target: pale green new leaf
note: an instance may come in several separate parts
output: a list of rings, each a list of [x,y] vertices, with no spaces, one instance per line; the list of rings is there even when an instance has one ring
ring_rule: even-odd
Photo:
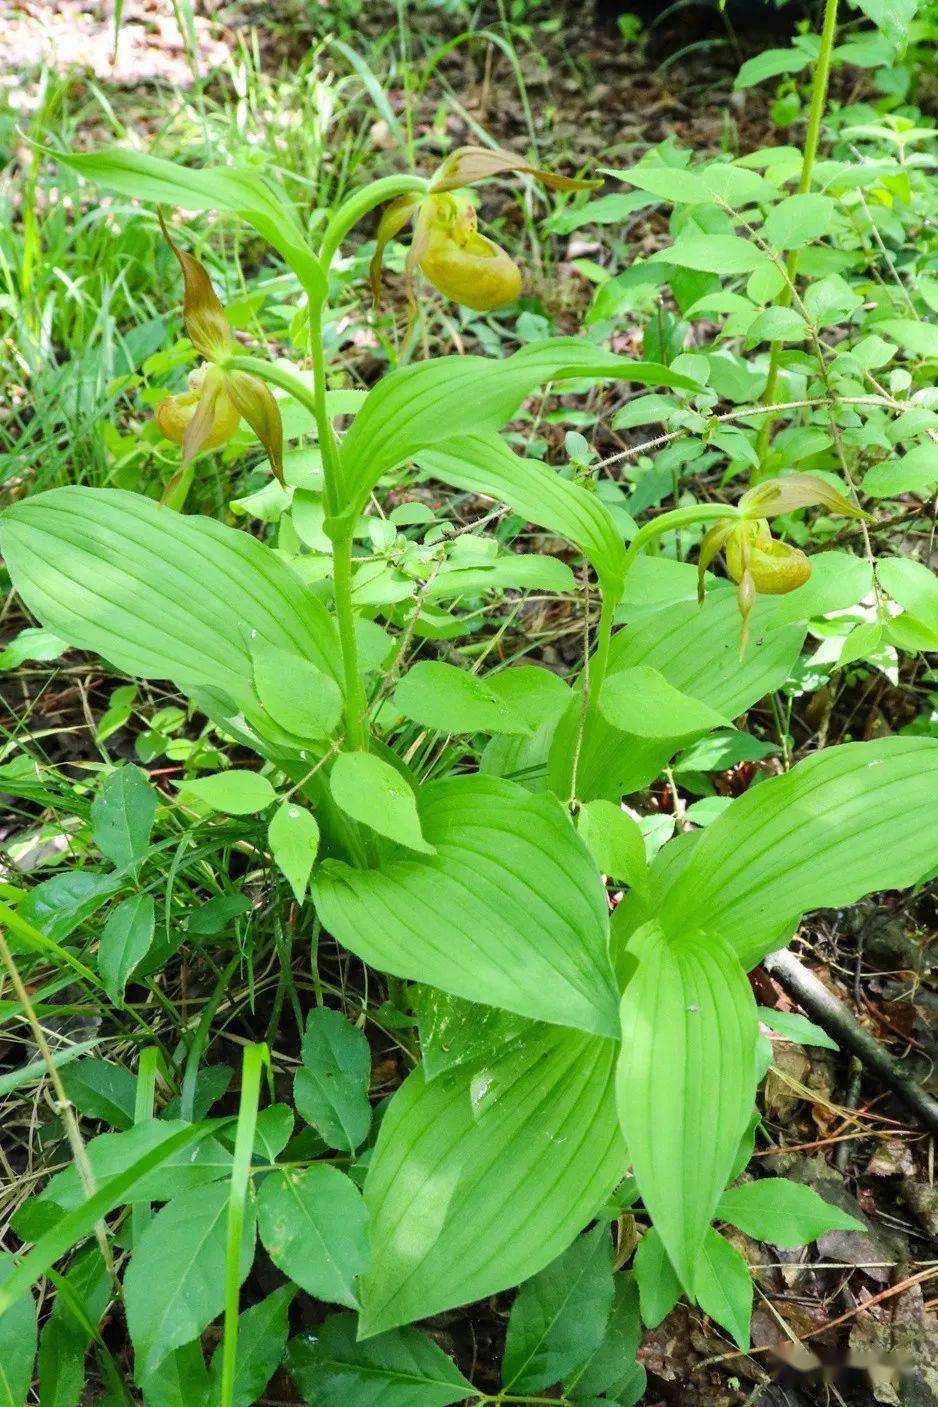
[[[72,167],[89,180],[135,199],[192,210],[221,210],[237,215],[253,226],[289,262],[309,291],[324,295],[327,286],[321,266],[306,243],[290,197],[258,170],[229,167],[188,167],[147,153],[119,148],[90,153],[54,152],[55,159]]]
[[[319,846],[320,833],[317,821],[309,809],[285,800],[274,814],[268,830],[268,840],[273,860],[287,879],[299,904],[304,900],[309,879]]]
[[[357,1309],[356,1280],[365,1264],[367,1252],[367,1214],[358,1188],[344,1172],[326,1165],[314,1165],[298,1172],[291,1170],[272,1173],[262,1181],[258,1195],[258,1220],[261,1241],[276,1266],[303,1290],[320,1300]]]
[[[409,782],[395,766],[371,753],[357,752],[342,752],[336,758],[329,779],[333,800],[349,816],[403,846],[422,853],[433,853],[434,848],[424,837],[415,793]]]
[[[332,1315],[314,1332],[290,1342],[287,1368],[305,1399],[319,1407],[408,1407],[450,1407],[472,1396],[472,1386],[451,1360],[431,1339],[412,1327],[398,1328],[363,1342],[356,1337],[356,1322],[354,1314]]]
[[[239,816],[255,814],[265,809],[276,799],[274,789],[268,778],[257,772],[244,769],[233,768],[226,771],[186,780],[180,788],[179,797],[182,804],[189,804],[193,801],[212,810],[228,815]]]
[[[628,948],[638,964],[622,999],[622,1048],[616,1078],[619,1117],[640,1192],[684,1289],[693,1295],[695,1263],[716,1205],[728,1179],[754,1100],[757,1021],[753,996],[737,958],[719,937],[691,929],[669,941],[653,922],[634,935]]]
[[[642,1237],[637,1248],[634,1260],[634,1274],[638,1286],[642,1319],[647,1327],[654,1328],[663,1321],[681,1298],[682,1288],[669,1259],[660,1235],[653,1226]]]
[[[252,649],[254,683],[263,708],[278,726],[302,739],[322,739],[328,737],[338,725],[342,711],[342,693],[336,680],[300,654],[275,647],[264,646]]]
[[[361,1283],[362,1331],[366,1335],[496,1293],[535,1274],[558,1255],[592,1217],[624,1173],[626,1157],[614,1108],[615,1042],[555,1028],[532,1025],[525,1040],[506,1051],[440,1075],[430,1083],[418,1067],[394,1095],[383,1121],[364,1190],[371,1221],[371,1261]]]
[[[799,653],[807,630],[802,620],[775,629],[775,612],[782,598],[758,600],[752,613],[750,642],[742,662],[739,658],[739,615],[734,591],[719,590],[709,593],[700,607],[694,599],[679,600],[642,613],[612,638],[609,673],[645,667],[658,671],[670,686],[726,718],[735,718],[785,681]],[[621,731],[597,713],[584,734],[577,773],[577,795],[584,800],[602,797],[614,800],[649,783],[679,747],[681,738],[664,739],[644,738]],[[570,795],[570,769],[580,722],[580,709],[572,707],[557,730],[550,757],[550,786],[563,798]]]
[[[619,730],[642,737],[677,739],[730,724],[729,719],[698,699],[677,689],[656,669],[648,665],[637,665],[614,670],[606,675],[599,697],[599,708],[606,720]]]
[[[810,756],[784,775],[770,779],[740,796],[703,834],[690,861],[665,896],[659,919],[667,932],[677,937],[691,926],[719,933],[731,944],[745,967],[753,966],[777,941],[778,932],[810,909],[847,906],[874,890],[907,887],[929,876],[938,866],[934,822],[938,800],[938,740],[915,737],[893,737],[874,741],[839,745]]]
[[[729,1222],[754,1239],[787,1248],[805,1245],[832,1230],[866,1231],[864,1224],[819,1196],[812,1187],[780,1177],[771,1177],[749,1182],[724,1191],[716,1212],[718,1219]]]
[[[128,673],[145,678],[171,680],[184,691],[214,690],[239,707],[260,714],[249,644],[264,644],[300,654],[334,679],[341,676],[339,645],[334,623],[324,605],[303,587],[285,562],[248,534],[203,517],[183,516],[143,496],[119,490],[67,487],[37,494],[9,506],[0,517],[0,544],[15,587],[29,609],[73,647],[93,651]]]
[[[644,837],[636,821],[617,804],[602,798],[584,803],[578,814],[578,828],[602,873],[624,882],[644,893],[648,884],[648,870]]]
[[[511,418],[526,397],[542,384],[575,379],[614,379],[639,384],[696,389],[693,382],[661,365],[635,362],[611,354],[583,340],[559,338],[534,343],[501,360],[470,356],[437,358],[390,372],[370,391],[342,445],[343,513],[354,517],[381,476],[421,452],[463,435],[488,436]]]
[[[423,834],[437,853],[418,856],[399,850],[377,868],[359,869],[328,860],[313,875],[313,895],[324,926],[344,945],[381,971],[431,984],[453,994],[531,1017],[613,1036],[617,1032],[615,991],[607,951],[608,920],[604,889],[587,851],[555,798],[535,795],[512,783],[490,777],[464,776],[434,782],[420,789]]]
[[[700,1308],[731,1334],[732,1338],[744,1353],[749,1349],[749,1328],[752,1311],[753,1285],[749,1265],[739,1251],[711,1227],[707,1233],[694,1270],[694,1293]]]
[[[492,688],[492,681],[480,679],[477,675],[441,661],[418,661],[399,681],[392,702],[405,716],[424,726],[443,733],[475,732],[480,731],[529,736],[531,729],[525,718]]]

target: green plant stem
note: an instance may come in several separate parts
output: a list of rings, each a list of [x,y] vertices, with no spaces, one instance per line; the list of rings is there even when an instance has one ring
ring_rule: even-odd
[[[354,226],[367,214],[379,205],[406,194],[426,194],[428,187],[427,179],[414,175],[402,174],[376,180],[353,194],[340,206],[327,225],[319,255],[320,264],[327,273],[342,241]]]
[[[346,705],[345,712],[347,742],[351,750],[367,750],[367,733],[365,723],[367,701],[359,668],[352,597],[352,575],[351,532],[344,530],[341,535],[333,539],[333,583],[336,618],[342,653]]]
[[[798,191],[802,195],[809,191],[818,147],[821,124],[826,103],[831,60],[837,26],[838,0],[826,0],[819,55],[812,77],[812,91]],[[762,399],[764,405],[772,405],[776,398],[782,346],[781,342],[773,342],[771,346],[768,376]],[[778,307],[788,307],[791,303],[793,283],[797,273],[798,251],[794,249],[788,252],[787,262],[788,279],[777,301]],[[756,447],[761,461],[765,458],[772,430],[772,419],[767,417],[759,431]]]
[[[641,527],[627,549],[624,570],[626,577],[638,553],[657,537],[685,526],[701,522],[742,516],[734,505],[724,504],[694,504],[669,511],[652,520]]]
[[[222,1376],[220,1407],[231,1407],[234,1402],[241,1278],[241,1247],[258,1110],[262,1068],[269,1059],[267,1048],[262,1044],[253,1044],[244,1050],[239,1108],[231,1177],[227,1229],[224,1330],[222,1350]]]
[[[616,596],[604,592],[594,649],[587,663],[585,673],[585,704],[582,710],[574,755],[570,803],[576,800],[578,764],[586,729],[598,710],[600,692],[607,673],[615,611],[623,594],[621,590]],[[666,512],[641,527],[627,550],[623,566],[623,586],[633,562],[642,549],[656,538],[668,532],[699,522],[740,516],[739,511],[734,505],[720,504],[694,504]]]

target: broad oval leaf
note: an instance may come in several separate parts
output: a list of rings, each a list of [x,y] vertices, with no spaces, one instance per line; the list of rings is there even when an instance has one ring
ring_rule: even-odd
[[[327,1007],[315,1007],[308,1015],[301,1048],[302,1064],[295,1075],[294,1098],[298,1114],[314,1127],[329,1147],[352,1152],[363,1142],[369,1131],[372,1115],[367,1095],[371,1076],[371,1054],[366,1035],[341,1012]]]
[[[181,515],[141,495],[114,489],[64,487],[37,494],[6,509],[0,518],[0,542],[14,585],[28,608],[73,647],[93,651],[133,676],[174,681],[184,692],[205,688],[222,694],[240,708],[260,714],[248,641],[299,653],[336,680],[341,677],[339,645],[334,623],[326,608],[303,587],[284,562],[249,535],[203,517]]]
[[[689,863],[664,897],[659,919],[667,932],[677,934],[691,926],[720,933],[749,968],[778,942],[778,932],[808,910],[849,905],[874,890],[910,886],[929,876],[937,866],[934,821],[938,799],[938,739],[894,737],[831,747],[804,760],[783,776],[772,778],[738,798],[703,834]]]
[[[157,793],[144,771],[131,764],[124,764],[107,775],[91,806],[92,837],[99,849],[118,869],[140,862],[146,854],[157,807]]]
[[[395,975],[424,982],[456,995],[531,1017],[608,1035],[617,1034],[616,995],[607,951],[608,927],[605,893],[597,870],[558,802],[548,795],[534,796],[514,783],[475,775],[432,782],[421,790],[422,833],[437,853],[414,856],[399,850],[377,868],[357,869],[336,861],[325,862],[313,877],[313,894],[322,923],[340,942],[375,967]]]
[[[325,295],[327,283],[321,266],[305,242],[302,229],[289,196],[257,170],[228,167],[188,167],[147,153],[120,148],[89,153],[55,152],[55,159],[68,165],[92,181],[130,197],[193,210],[225,210],[249,222],[291,264],[309,292]]]
[[[148,952],[153,941],[155,926],[155,909],[152,894],[140,893],[131,896],[118,905],[109,916],[101,935],[98,953],[98,965],[109,999],[117,1005],[122,1004],[127,983]]]
[[[534,343],[501,360],[470,356],[437,358],[390,372],[370,391],[341,447],[344,502],[343,514],[356,515],[381,476],[417,454],[457,436],[490,434],[508,422],[528,394],[547,382],[584,378],[614,378],[633,383],[697,389],[693,382],[661,365],[628,361],[576,338],[559,338]]]
[[[713,1228],[709,1228],[695,1266],[694,1279],[694,1295],[701,1309],[729,1332],[744,1354],[749,1348],[749,1329],[752,1311],[753,1284],[749,1266],[742,1254]]]
[[[616,1043],[556,1028],[531,1026],[527,1039],[503,1054],[440,1075],[430,1083],[418,1068],[395,1094],[385,1116],[365,1184],[365,1198],[371,1218],[371,1260],[361,1283],[363,1336],[495,1293],[535,1274],[558,1255],[591,1218],[624,1173],[626,1156],[616,1121],[613,1089]]]
[[[633,936],[628,949],[638,964],[621,1000],[622,1046],[617,1073],[617,1097],[620,1120],[639,1190],[682,1285],[693,1296],[695,1264],[717,1203],[728,1179],[742,1134],[751,1115],[755,1092],[755,1053],[758,1028],[754,998],[738,958],[719,937],[693,930],[669,942],[655,923],[649,923]]]
[[[530,735],[531,730],[525,718],[492,687],[492,681],[480,679],[477,675],[442,661],[418,661],[400,680],[393,697],[394,706],[406,716],[424,726],[443,733],[472,732],[482,731],[498,733]]]

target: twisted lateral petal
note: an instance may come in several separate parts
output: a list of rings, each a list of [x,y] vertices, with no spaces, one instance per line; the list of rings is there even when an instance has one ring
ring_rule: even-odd
[[[184,280],[183,316],[188,336],[201,355],[211,362],[217,360],[231,349],[233,339],[225,312],[213,288],[207,271],[200,261],[178,247],[172,240],[160,210],[159,219],[163,234],[180,265]]]
[[[585,180],[561,176],[532,166],[525,158],[506,150],[467,146],[452,152],[442,164],[430,188],[432,192],[440,193],[464,187],[508,171],[529,174],[553,190],[566,191],[595,189],[603,185],[603,180]]]
[[[224,389],[239,414],[245,419],[259,439],[268,457],[272,471],[279,482],[283,485],[283,437],[282,422],[278,404],[267,384],[259,378],[249,373],[238,371],[227,371],[224,376]]]
[[[376,246],[369,271],[373,302],[377,304],[380,298],[380,284],[384,253],[388,243],[400,232],[413,217],[415,212],[421,204],[422,197],[417,193],[409,193],[391,202],[383,211],[376,234]]]

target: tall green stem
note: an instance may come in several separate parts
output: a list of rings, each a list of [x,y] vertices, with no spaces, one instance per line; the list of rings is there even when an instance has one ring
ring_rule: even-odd
[[[425,194],[429,185],[426,179],[418,176],[402,174],[374,181],[352,195],[346,200],[328,223],[319,255],[320,262],[326,274],[345,235],[367,214],[379,205],[405,194]]]
[[[813,74],[811,99],[798,192],[804,194],[809,192],[818,148],[821,124],[826,103],[831,60],[837,26],[838,0],[826,0],[825,11],[819,55]],[[768,377],[762,400],[764,405],[772,405],[776,399],[782,344],[774,341],[771,345]],[[778,299],[777,306],[790,307],[794,282],[797,273],[798,251],[793,249],[787,255],[787,281]],[[760,461],[764,460],[769,444],[773,421],[767,417],[759,431],[756,445]]]

